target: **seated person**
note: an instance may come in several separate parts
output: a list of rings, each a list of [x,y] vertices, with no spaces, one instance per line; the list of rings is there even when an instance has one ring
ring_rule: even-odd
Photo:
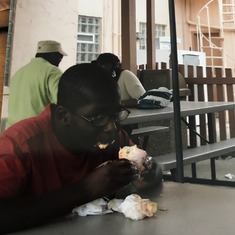
[[[0,137],[0,234],[11,232],[49,222],[56,218],[70,213],[73,208],[102,197],[111,195],[131,183],[137,187],[143,189],[149,186],[160,184],[162,177],[161,168],[156,162],[143,179],[136,179],[136,171],[131,162],[125,159],[119,161],[118,154],[120,147],[132,144],[125,131],[117,128],[120,121],[128,117],[128,113],[121,105],[120,97],[117,84],[103,68],[94,64],[79,64],[71,67],[63,74],[59,83],[58,91],[57,104],[50,104],[40,115],[20,121],[8,128]],[[107,145],[105,149],[98,148],[100,144]],[[108,160],[110,164],[102,164]]]
[[[97,63],[106,69],[112,76],[116,82],[117,82],[120,89],[121,98],[122,104],[126,107],[136,107],[137,105],[137,101],[140,97],[142,95],[145,93],[145,90],[141,83],[139,79],[134,73],[129,70],[125,70],[121,68],[121,64],[120,60],[115,54],[109,53],[104,53],[99,55],[96,61],[91,61]],[[131,125],[127,125],[123,126],[123,127],[128,134],[131,135],[133,129],[138,128],[138,124],[133,124]],[[133,140],[137,145],[139,142],[138,138],[134,140]]]
[[[99,64],[107,70],[117,82],[119,86],[120,90],[122,104],[126,107],[134,107],[137,105],[137,101],[140,97],[142,95],[145,93],[145,90],[141,83],[139,79],[134,73],[129,70],[123,69],[121,67],[121,63],[118,57],[115,55],[111,53],[104,53],[99,55],[96,61]]]

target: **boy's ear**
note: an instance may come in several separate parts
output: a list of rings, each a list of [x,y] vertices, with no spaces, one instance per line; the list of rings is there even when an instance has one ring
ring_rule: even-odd
[[[63,126],[68,126],[70,124],[71,118],[71,112],[70,112],[65,108],[62,106],[57,106],[56,113],[57,119],[61,122]]]

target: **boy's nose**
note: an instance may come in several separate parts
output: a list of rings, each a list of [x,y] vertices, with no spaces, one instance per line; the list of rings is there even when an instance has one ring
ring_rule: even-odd
[[[106,126],[105,125],[104,129],[105,132],[112,131],[116,131],[117,129],[117,127],[114,119],[110,119],[110,120]]]

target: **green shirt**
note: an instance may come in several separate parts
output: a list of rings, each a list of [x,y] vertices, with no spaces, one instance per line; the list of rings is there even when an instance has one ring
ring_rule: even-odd
[[[9,93],[8,116],[6,127],[10,126],[16,122],[26,118],[38,115],[49,103],[56,103],[57,99],[58,82],[63,72],[57,67],[51,64],[47,61],[42,58],[33,58],[30,62],[18,70],[11,79]]]

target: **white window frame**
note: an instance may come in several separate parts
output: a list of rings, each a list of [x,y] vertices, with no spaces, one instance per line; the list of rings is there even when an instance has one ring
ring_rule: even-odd
[[[100,17],[86,16],[82,15],[78,15],[78,19],[77,40],[77,48],[76,59],[76,63],[88,63],[96,59],[100,53],[101,41],[101,32],[102,26],[101,24],[102,22]],[[84,36],[92,36],[89,38],[79,38],[79,35]]]
[[[90,40],[81,40],[77,39],[77,42],[82,43],[93,43],[91,44],[95,43],[95,35],[94,34],[86,33],[79,33],[81,32],[77,33],[77,36],[81,35],[82,36],[91,36],[92,38],[92,40],[88,41]]]

